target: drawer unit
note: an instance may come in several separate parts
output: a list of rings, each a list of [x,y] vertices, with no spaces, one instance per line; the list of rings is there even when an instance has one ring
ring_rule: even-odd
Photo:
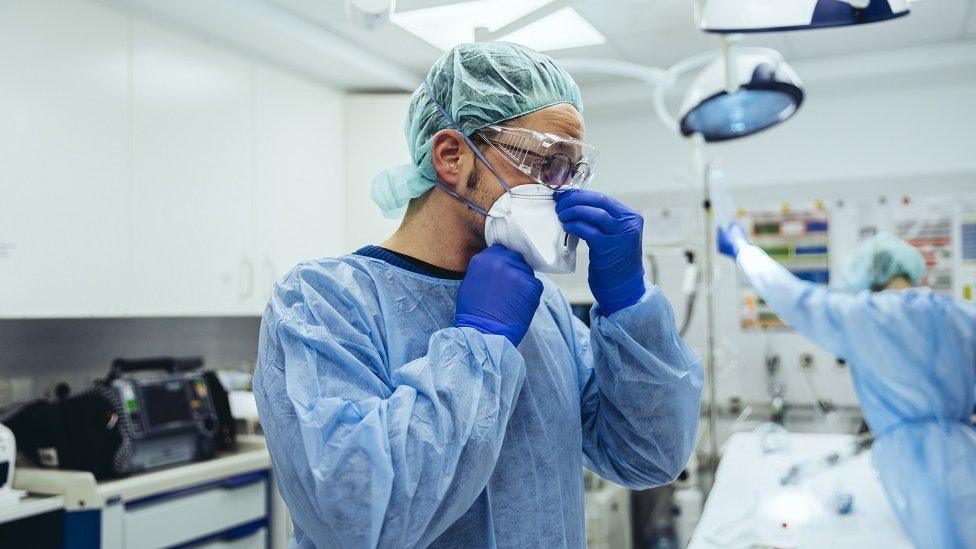
[[[250,548],[281,549],[285,548],[288,517],[274,487],[270,459],[263,436],[239,435],[235,450],[220,453],[213,459],[145,472],[121,478],[98,481],[90,472],[19,467],[14,482],[16,488],[39,494],[56,495],[55,507],[63,517],[59,545],[65,549],[138,549],[160,547]],[[0,541],[0,549],[11,544]]]
[[[268,541],[268,531],[266,527],[262,527],[248,534],[240,535],[235,534],[228,536],[223,536],[217,539],[210,540],[197,544],[189,545],[194,549],[266,549]]]
[[[132,548],[164,547],[183,544],[265,519],[267,515],[268,481],[266,473],[254,473],[229,478],[222,481],[159,495],[127,503],[122,519],[124,546]],[[238,545],[222,545],[230,548]]]

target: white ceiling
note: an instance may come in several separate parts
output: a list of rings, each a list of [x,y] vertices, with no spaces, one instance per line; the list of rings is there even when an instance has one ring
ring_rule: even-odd
[[[393,24],[374,31],[361,30],[347,22],[344,0],[169,0],[99,0],[103,2],[223,43],[345,90],[380,91],[413,88],[441,51]],[[569,0],[572,5],[609,40],[604,45],[549,52],[555,57],[603,57],[665,68],[691,54],[715,48],[719,39],[696,30],[691,0]],[[976,37],[976,0],[918,0],[912,4],[913,13],[906,18],[873,25],[813,31],[751,35],[745,43],[775,47],[789,60],[812,60],[847,54],[861,54],[935,44],[944,44]],[[397,0],[398,11],[444,3],[448,0]],[[613,84],[611,78],[579,74],[580,81],[584,86]]]

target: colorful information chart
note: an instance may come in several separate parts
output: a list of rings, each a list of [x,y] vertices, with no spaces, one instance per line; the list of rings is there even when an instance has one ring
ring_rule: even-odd
[[[822,210],[809,211],[753,212],[747,214],[751,227],[751,236],[754,243],[800,279],[816,283],[827,284],[829,280],[829,226],[827,212]],[[744,280],[740,280],[740,324],[743,329],[754,330],[785,329],[786,325],[766,304]]]
[[[926,264],[926,272],[919,284],[945,295],[976,302],[976,201],[968,196],[949,195],[924,197],[921,201],[907,195],[897,200],[885,199],[855,203],[852,211],[835,210],[836,227],[843,227],[845,223],[852,223],[856,229],[853,234],[845,235],[834,232],[841,240],[836,241],[834,251],[845,257],[852,253],[860,241],[883,230],[905,240],[920,250]]]
[[[964,210],[960,220],[960,261],[959,292],[958,297],[970,301],[976,301],[976,207],[969,207]]]
[[[931,287],[934,291],[947,295],[952,295],[954,286],[953,231],[953,216],[947,212],[936,216],[932,210],[928,210],[916,217],[897,220],[895,224],[895,235],[903,239],[918,249],[924,257],[928,271],[921,282],[922,285]]]

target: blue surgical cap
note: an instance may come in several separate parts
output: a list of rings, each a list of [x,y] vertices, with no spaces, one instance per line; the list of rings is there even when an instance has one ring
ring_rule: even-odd
[[[926,272],[926,264],[920,252],[908,243],[890,234],[881,233],[863,241],[852,256],[848,260],[843,271],[844,278],[851,290],[857,292],[870,289],[875,290],[883,289],[893,279],[900,276],[905,278],[913,285],[917,285]]]
[[[468,137],[481,128],[506,121],[559,103],[569,103],[582,113],[582,103],[579,89],[572,77],[550,57],[525,47],[505,42],[461,44],[444,53],[430,69],[426,81],[436,100],[455,120]],[[413,163],[380,172],[373,180],[372,197],[387,217],[401,217],[410,199],[420,196],[433,187],[436,174],[431,159],[432,139],[436,133],[449,127],[449,123],[439,112],[422,84],[413,94],[405,125],[405,134]]]

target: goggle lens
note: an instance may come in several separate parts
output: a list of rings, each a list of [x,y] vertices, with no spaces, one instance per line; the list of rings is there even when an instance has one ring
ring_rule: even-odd
[[[580,188],[589,183],[596,165],[597,150],[579,141],[519,128],[511,128],[496,126],[488,126],[477,133],[487,143],[499,151],[508,162],[537,182],[556,191],[568,186]],[[572,149],[583,149],[575,161],[566,153],[547,150],[560,143],[567,144]]]
[[[568,157],[563,154],[556,154],[546,159],[542,172],[542,179],[544,184],[553,189],[557,189],[563,186],[570,179],[572,170],[572,165]]]

